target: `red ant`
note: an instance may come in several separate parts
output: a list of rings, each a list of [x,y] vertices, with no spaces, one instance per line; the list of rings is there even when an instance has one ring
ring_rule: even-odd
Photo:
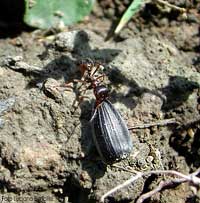
[[[107,88],[103,85],[100,84],[104,81],[105,74],[97,74],[98,70],[104,68],[100,63],[94,62],[90,59],[87,59],[78,63],[81,74],[81,79],[75,79],[61,86],[66,87],[71,89],[74,87],[70,84],[75,83],[81,83],[81,85],[78,89],[78,105],[82,102],[84,98],[86,98],[88,97],[84,95],[88,89],[92,89],[94,90],[94,94],[96,98],[96,103],[95,107],[97,107],[106,97],[107,99],[108,92]],[[75,110],[76,110],[78,106],[76,106],[75,107],[75,102],[73,105],[75,108]],[[83,90],[82,87],[85,87]]]

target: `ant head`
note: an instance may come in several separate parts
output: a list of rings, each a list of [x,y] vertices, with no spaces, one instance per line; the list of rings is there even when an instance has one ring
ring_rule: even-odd
[[[80,67],[81,75],[82,75],[82,77],[87,70],[89,74],[90,74],[94,66],[94,62],[89,58],[87,58],[78,62],[78,66]]]
[[[100,102],[104,100],[108,97],[109,91],[106,86],[102,85],[99,85],[94,88],[94,93],[97,101]]]

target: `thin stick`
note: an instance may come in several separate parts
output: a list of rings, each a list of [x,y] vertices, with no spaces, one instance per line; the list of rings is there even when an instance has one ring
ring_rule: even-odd
[[[161,191],[167,187],[171,187],[171,186],[183,183],[188,181],[194,183],[192,184],[199,185],[200,183],[200,179],[198,177],[196,177],[200,172],[200,167],[198,170],[191,174],[189,174],[187,179],[185,178],[178,178],[170,180],[165,181],[161,181],[158,186],[154,189],[140,196],[136,202],[137,203],[141,203],[155,194]],[[197,181],[196,179],[197,178]]]
[[[164,5],[170,8],[177,10],[182,13],[186,13],[186,9],[184,8],[179,7],[169,3],[169,2],[162,0],[154,0],[157,1],[159,3]]]
[[[180,184],[184,182],[186,182],[186,180],[184,178],[180,179],[177,178],[177,179],[165,181],[161,181],[158,186],[159,187],[157,187],[154,189],[140,196],[136,202],[136,203],[140,203],[144,202],[144,201],[152,196],[157,193],[161,191],[165,188],[176,184]]]
[[[170,186],[176,183],[189,182],[190,182],[196,185],[200,185],[200,178],[196,176],[200,173],[200,168],[195,171],[195,172],[188,175],[186,175],[174,170],[158,170],[146,172],[137,172],[135,176],[132,177],[128,180],[112,189],[103,195],[100,200],[102,202],[104,202],[105,198],[110,195],[123,188],[126,187],[134,182],[138,179],[144,176],[155,174],[167,174],[171,176],[175,176],[174,175],[179,177],[181,178],[169,180],[161,182],[157,188],[149,192],[147,193],[149,194],[144,194],[143,197],[141,195],[141,199],[139,198],[137,203],[141,203],[146,199],[150,197],[154,194],[160,191],[165,187]],[[134,172],[135,174],[135,171]]]
[[[138,129],[142,129],[151,127],[156,126],[165,126],[171,124],[180,124],[174,119],[176,118],[172,118],[170,119],[166,119],[155,122],[144,124],[137,124],[132,127],[129,128],[129,130]]]
[[[142,177],[143,174],[140,172],[138,172],[136,176],[134,176],[128,180],[124,182],[124,183],[117,186],[106,193],[101,197],[100,202],[104,202],[105,198],[110,195],[116,192],[116,191],[128,186],[129,185],[133,182]]]

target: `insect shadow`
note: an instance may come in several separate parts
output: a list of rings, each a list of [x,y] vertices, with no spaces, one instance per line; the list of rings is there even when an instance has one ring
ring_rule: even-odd
[[[159,97],[163,102],[163,104],[161,108],[162,111],[166,112],[176,108],[180,106],[185,102],[187,101],[188,97],[192,94],[195,89],[199,88],[199,84],[196,82],[188,80],[189,79],[184,77],[178,76],[169,76],[169,78],[168,85],[162,88],[155,89],[151,89],[144,87],[140,86],[136,81],[132,80],[128,80],[121,72],[117,67],[112,67],[107,74],[109,79],[111,82],[111,84],[116,86],[119,84],[123,84],[129,87],[130,88],[128,94],[127,92],[127,97],[131,98],[135,96],[139,99],[141,98],[144,93],[149,93]],[[130,103],[127,98],[124,98],[123,94],[117,93],[114,91],[110,93],[111,97],[114,98],[119,97],[121,102],[123,103],[128,107],[132,109],[133,108],[137,105],[137,101],[133,101],[133,99],[132,98]]]
[[[165,111],[170,111],[168,110],[174,109],[180,106],[185,102],[187,101],[187,100],[191,93],[192,94],[195,89],[199,88],[199,84],[196,82],[191,81],[184,77],[178,76],[170,76],[169,78],[169,82],[167,86],[163,88],[159,89],[165,97],[166,98],[163,102],[162,110]]]
[[[52,78],[58,80],[64,77],[66,83],[74,79],[80,79],[80,73],[79,69],[77,65],[82,59],[89,58],[96,61],[100,61],[105,63],[109,63],[120,53],[120,49],[92,49],[89,44],[90,40],[88,34],[84,31],[80,31],[75,35],[73,46],[73,50],[67,51],[63,48],[58,48],[55,44],[47,45],[46,44],[45,49],[38,57],[42,60],[46,60],[50,56],[50,52],[53,52],[54,58],[40,70],[27,72],[27,74],[32,77],[32,78],[27,86],[27,88],[33,87],[38,84],[45,82],[48,78]]]

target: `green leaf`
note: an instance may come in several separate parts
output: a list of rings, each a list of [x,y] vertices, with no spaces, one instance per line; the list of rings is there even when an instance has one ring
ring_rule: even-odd
[[[44,29],[46,28],[57,27],[60,25],[70,25],[79,21],[83,19],[84,17],[85,16],[89,14],[91,10],[94,3],[94,0],[25,0],[26,4],[26,9],[24,17],[24,22],[31,26],[40,28]]]
[[[123,15],[117,27],[114,32],[116,34],[118,34],[125,25],[136,12],[138,12],[141,6],[144,1],[145,0],[133,0],[129,7],[128,8]]]

